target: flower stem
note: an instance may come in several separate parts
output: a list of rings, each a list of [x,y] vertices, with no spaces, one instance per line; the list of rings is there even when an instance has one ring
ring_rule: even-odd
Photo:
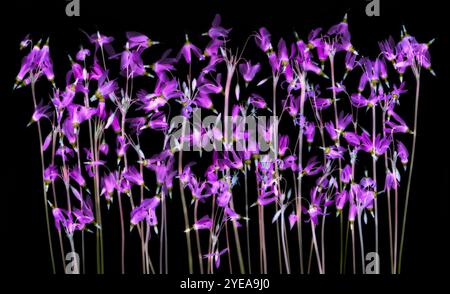
[[[375,184],[374,208],[375,228],[375,252],[378,256],[379,252],[378,227],[378,211],[377,190],[377,164],[376,166],[377,161],[375,157],[373,157],[372,160],[373,175],[373,179]],[[372,132],[373,148],[375,148],[376,126],[376,109],[374,105],[372,108]],[[380,267],[378,264],[376,267],[378,270]],[[379,272],[376,273],[379,274]]]
[[[224,99],[225,97],[224,106],[224,136],[225,150],[228,150],[229,134],[228,134],[230,129],[228,127],[229,122],[228,118],[229,110],[229,100],[231,83],[232,79],[235,69],[236,65],[233,60],[232,65],[230,65],[227,70],[227,78],[225,87],[224,92]],[[245,274],[245,269],[243,259],[240,243],[240,241],[237,224],[235,219],[232,219],[235,240],[237,251],[239,263],[240,270],[241,274]],[[226,171],[226,177],[229,185],[231,188],[230,177],[230,171],[228,168]],[[230,208],[234,210],[234,204],[233,197],[231,197],[230,202]]]
[[[327,212],[327,207],[325,206],[324,210],[324,214],[322,218],[321,233],[321,252],[322,262],[321,260],[322,266],[322,270],[324,274],[325,272],[325,227],[326,217],[325,219]]]
[[[401,269],[403,252],[406,224],[408,208],[410,192],[411,183],[414,163],[416,144],[417,131],[418,111],[419,100],[420,82],[420,72],[416,76],[416,82],[415,105],[415,111],[414,118],[413,135],[412,150],[410,160],[407,188],[405,202],[404,211],[403,215],[402,228],[399,252],[398,272],[400,275]]]
[[[203,261],[202,256],[200,239],[199,232],[198,230],[195,230],[196,239],[198,256],[199,262],[200,274],[203,274]],[[194,222],[197,222],[198,218],[198,200],[196,200],[194,204]]]
[[[187,245],[188,259],[189,273],[193,275],[193,260],[192,255],[191,242],[189,226],[189,220],[188,216],[186,203],[184,189],[182,181],[180,179],[179,186],[182,206],[184,218],[186,234],[186,241]],[[180,140],[181,148],[179,152],[178,161],[178,174],[181,175],[183,171],[183,152],[182,148],[183,146],[183,142],[186,130],[186,122],[184,119],[182,126],[182,136]]]
[[[124,231],[125,231],[123,214],[122,201],[121,197],[119,192],[117,192],[117,195],[119,206],[120,221],[121,227],[121,273],[124,274],[125,272],[125,238]]]
[[[284,216],[284,211],[281,214],[281,238],[283,250],[283,254],[285,263],[286,271],[287,274],[291,274],[289,261],[287,245],[286,230],[286,228]],[[284,210],[284,208],[280,208],[282,209]]]
[[[248,181],[247,166],[245,166],[244,171],[245,192],[245,204],[246,224],[246,233],[247,253],[248,273],[251,274],[252,272],[251,267],[251,263],[250,244],[250,235],[249,233],[250,229],[249,225],[248,208],[249,208],[248,201]]]
[[[362,228],[361,217],[362,209],[358,208],[358,225],[360,244],[361,259],[362,269],[362,273],[365,274],[365,263],[364,244],[364,240]]]
[[[335,123],[335,128],[338,129],[339,127],[338,122],[338,114],[335,83],[334,55],[335,54],[330,54],[329,58],[330,62],[331,73],[332,93],[334,113]],[[343,255],[343,219],[341,214],[340,225],[340,271],[342,274],[343,261],[342,263]],[[339,171],[338,176],[339,188],[339,192],[342,192],[342,186],[341,175],[340,171],[342,170],[342,163],[339,157],[338,162]],[[322,251],[322,255],[324,271],[325,271],[325,253],[323,249]],[[337,135],[336,141],[336,145],[340,146],[340,134]],[[322,243],[322,249],[324,245]]]
[[[302,179],[301,172],[299,169],[298,182],[298,193],[296,199],[296,212],[298,219],[297,230],[299,250],[300,273],[304,275],[303,254],[303,249],[302,224],[303,226],[302,219],[302,200],[301,202],[302,194]],[[301,75],[301,81],[302,89],[301,87],[300,106],[300,113],[302,117],[304,113],[304,103],[306,91],[305,78],[305,73]],[[299,134],[299,138],[298,163],[299,166],[302,166],[303,150],[303,128],[304,127],[300,126]]]
[[[352,260],[353,270],[353,274],[356,274],[356,260],[355,243],[355,236],[354,229],[353,225],[351,225],[351,229],[352,243]]]
[[[323,274],[323,270],[322,268],[320,255],[317,243],[317,240],[315,232],[315,226],[313,222],[311,220],[311,229],[314,247],[316,255],[318,267],[319,269],[319,273],[322,274]]]
[[[42,134],[40,122],[38,119],[37,123],[39,139],[40,153],[41,162],[42,178],[43,190],[44,202],[44,206],[46,221],[47,234],[51,261],[53,274],[56,274],[56,271],[54,257],[52,241],[50,227],[48,207],[48,203],[47,190],[44,180],[44,173],[45,167],[43,150],[42,143],[43,145],[42,138]],[[37,106],[35,88],[35,83],[34,80],[31,84],[33,102],[34,105],[35,110]]]

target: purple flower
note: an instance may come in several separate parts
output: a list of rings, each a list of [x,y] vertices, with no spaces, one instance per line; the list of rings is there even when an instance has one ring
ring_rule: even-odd
[[[44,182],[47,184],[49,184],[55,180],[59,175],[57,167],[54,165],[49,165],[44,171]]]
[[[101,101],[102,103],[105,99],[105,97],[109,97],[109,95],[114,93],[118,88],[117,82],[115,80],[111,80],[103,83],[100,83],[100,85],[98,89],[95,94],[95,97]]]
[[[343,153],[344,153],[346,149],[341,146],[332,146],[330,147],[326,147],[324,150],[325,153],[327,158],[334,159],[343,159]]]
[[[306,139],[309,145],[313,144],[315,132],[315,127],[314,123],[310,122],[306,122],[305,125],[304,129],[304,133],[306,137]]]
[[[344,183],[348,184],[352,178],[352,172],[351,167],[348,163],[341,171],[340,175],[341,177],[341,181]]]
[[[193,174],[191,170],[191,166],[195,163],[192,162],[184,166],[183,170],[181,175],[179,175],[180,180],[185,186],[189,181],[192,178]]]
[[[74,208],[73,212],[73,216],[74,215],[78,223],[84,228],[85,225],[89,224],[94,222],[95,220],[92,208],[92,202],[89,197],[88,199],[81,204],[81,209]]]
[[[82,223],[74,222],[72,213],[69,211],[63,209],[57,208],[53,208],[52,210],[53,218],[54,216],[55,225],[58,231],[61,231],[61,225],[68,236],[73,236],[74,232],[78,230],[83,230],[86,224]]]
[[[361,142],[359,137],[356,133],[352,132],[344,132],[343,135],[344,138],[350,146],[356,147],[359,146]]]
[[[202,58],[202,54],[200,49],[194,45],[189,41],[188,35],[186,35],[186,41],[184,45],[178,55],[177,58],[178,62],[182,55],[183,56],[186,62],[186,63],[191,64],[192,60],[192,52],[198,58]]]
[[[46,43],[42,48],[41,50],[40,63],[40,67],[49,82],[50,81],[54,86],[54,80],[53,63],[50,57],[48,42],[48,39]]]
[[[158,223],[155,210],[159,205],[161,200],[158,196],[154,196],[154,197],[146,199],[143,200],[140,205],[134,208],[131,212],[130,218],[130,222],[133,226],[137,224],[145,219],[148,225],[154,226]]]
[[[29,38],[30,36],[29,34],[24,37],[24,38],[20,43],[20,50],[22,50],[29,46],[32,42],[33,41]]]
[[[305,168],[299,167],[299,171],[301,171],[301,176],[305,176],[306,175],[310,176],[315,175],[319,173],[321,169],[320,163],[317,160],[316,162],[317,157],[313,156],[315,157],[313,157],[309,159]]]
[[[87,56],[90,56],[90,51],[91,50],[82,48],[77,52],[76,56],[76,60],[81,61],[85,61]]]
[[[201,181],[199,182],[196,177],[191,177],[188,181],[188,186],[190,189],[192,194],[193,200],[198,200],[204,202],[207,197],[211,195],[207,190],[207,181]]]
[[[217,191],[218,195],[216,201],[218,206],[221,207],[227,207],[231,199],[232,195],[228,187],[229,187],[228,183],[227,183],[223,181],[218,181],[214,182],[214,181],[210,184],[212,184],[212,189],[217,189],[214,186],[216,182],[218,186]],[[211,190],[212,193],[215,190]]]
[[[136,47],[145,49],[157,44],[159,44],[159,42],[151,40],[149,37],[143,34],[136,32],[127,32],[126,35],[129,44],[129,48],[132,49]]]
[[[128,148],[129,144],[128,142],[127,144],[126,138],[120,135],[118,135],[117,138],[116,142],[117,142],[116,152],[119,163],[120,162],[119,160],[124,156]]]
[[[278,45],[278,57],[279,61],[284,67],[288,64],[289,60],[288,49],[287,51],[286,42],[285,43],[284,39],[280,39]]]
[[[219,252],[217,249],[214,253],[210,253],[203,256],[205,258],[214,257],[215,265],[216,269],[218,269],[220,265],[220,256],[228,252],[228,248],[226,248],[222,250]]]
[[[310,205],[307,211],[307,213],[309,216],[309,220],[307,220],[307,222],[311,221],[314,225],[317,225],[319,222],[319,216],[323,215],[322,209],[319,207],[315,205]]]
[[[356,205],[352,203],[350,206],[349,212],[348,219],[351,224],[351,228],[353,229],[353,224],[355,220],[355,218],[357,214],[357,207]]]
[[[264,192],[260,194],[258,198],[257,203],[258,204],[262,206],[268,205],[269,204],[275,201],[276,201],[277,198],[273,191],[267,191],[269,192]]]
[[[285,107],[289,113],[293,118],[297,117],[300,107],[300,98],[299,96],[295,97],[294,95],[289,95],[288,100],[289,98],[289,105]],[[283,104],[286,104],[284,101]]]
[[[321,110],[327,109],[328,107],[332,105],[332,99],[328,98],[313,98],[313,105],[316,109]]]
[[[351,101],[352,105],[358,108],[360,108],[368,106],[369,102],[367,98],[366,98],[360,93],[356,93],[358,94],[352,94],[351,97]]]
[[[389,109],[388,114],[388,115],[393,118],[397,122],[393,122],[393,121],[389,119],[386,123],[385,132],[392,134],[395,133],[412,133],[412,132],[406,124],[406,122],[397,114],[393,111]]]
[[[296,223],[297,223],[298,219],[297,215],[293,212],[289,215],[288,219],[290,227],[291,230]]]
[[[330,121],[325,123],[325,128],[330,137],[333,141],[337,141],[338,135],[338,134],[334,126],[333,122]]]
[[[342,192],[338,192],[336,195],[336,200],[335,200],[337,212],[339,214],[342,210],[349,199],[349,194],[347,190],[343,190]]]
[[[124,170],[122,174],[123,177],[130,182],[135,184],[139,186],[143,186],[145,185],[144,181],[142,177],[135,167],[131,166]]]
[[[406,147],[401,141],[397,140],[397,154],[401,161],[401,162],[405,168],[408,162],[409,153]]]
[[[160,112],[153,113],[150,117],[150,119],[147,125],[148,125],[149,128],[156,130],[166,130],[169,126],[164,112],[162,111],[158,111]]]
[[[43,75],[54,85],[53,63],[50,57],[48,42],[48,39],[46,43],[42,48],[40,48],[41,42],[40,40],[23,59],[18,75],[16,77],[16,81],[13,90],[29,84],[33,81],[35,81]]]
[[[397,189],[397,181],[396,177],[391,171],[387,171],[385,181],[385,188],[383,188],[387,191],[393,189]]]
[[[104,143],[100,144],[99,150],[102,154],[107,155],[109,151],[109,146],[106,142],[102,142]]]
[[[361,145],[361,149],[364,151],[369,153],[376,158],[377,158],[386,152],[386,151],[389,147],[391,141],[391,137],[383,137],[382,139],[380,134],[377,135],[374,141],[372,141],[372,139],[366,131],[365,130],[361,136],[360,135]]]
[[[79,167],[76,167],[70,170],[69,176],[82,187],[84,187],[86,184],[86,182],[84,178],[81,173],[81,171]]]
[[[117,179],[115,174],[114,173],[111,173],[104,175],[102,179],[102,189],[100,195],[105,195],[105,196],[108,201],[109,202],[114,192],[117,188]]]
[[[351,114],[346,114],[345,116],[344,112],[341,111],[338,117],[337,125],[336,128],[339,133],[342,133],[352,121],[352,118]]]
[[[379,47],[385,58],[391,62],[395,60],[396,56],[395,48],[396,46],[393,38],[390,36],[387,40],[379,42]]]
[[[255,36],[255,41],[257,45],[262,51],[267,52],[272,49],[272,44],[271,46],[270,39],[271,35],[270,34],[266,28],[262,27],[263,28],[260,28],[258,32]]]
[[[68,107],[69,121],[71,121],[72,125],[75,129],[77,127],[82,123],[90,119],[97,113],[97,109],[91,108],[76,104],[70,104]]]
[[[279,141],[278,148],[279,148],[278,152],[279,156],[283,157],[284,156],[287,149],[289,145],[289,136],[287,135],[282,135],[280,136],[279,137]]]
[[[265,98],[263,98],[257,94],[253,93],[253,95],[252,93],[248,99],[248,103],[252,104],[255,107],[259,109],[263,109],[267,107],[267,105],[264,99]]]
[[[85,31],[84,33],[92,44],[95,44],[95,52],[96,54],[99,48],[104,48],[109,55],[113,55],[114,51],[111,45],[110,44],[115,40],[113,39],[115,38],[104,35],[97,31],[98,32],[90,35],[88,35]]]
[[[210,38],[214,39],[218,38],[222,38],[226,39],[231,29],[226,29],[220,26],[221,20],[221,16],[218,14],[216,14],[214,19],[212,23],[212,27],[209,30],[207,34],[208,34]]]
[[[42,100],[36,107],[31,119],[27,126],[31,125],[33,123],[38,121],[42,118],[44,117],[48,119],[50,114],[49,109],[50,111],[50,106],[48,105],[43,105],[43,104]]]
[[[130,51],[128,48],[121,53],[120,52],[121,61],[120,66],[123,75],[130,77],[143,76],[141,75],[151,76],[146,70],[146,66],[143,61],[142,56],[141,58],[142,49],[132,50]],[[115,55],[110,58],[114,58],[119,55]]]
[[[357,63],[356,62],[356,55],[350,52],[347,52],[346,54],[345,61],[346,73],[344,76],[344,80],[348,72],[352,71]]]
[[[146,167],[154,171],[156,175],[157,185],[161,186],[165,184],[169,184],[171,189],[172,179],[176,173],[173,169],[174,159],[173,155],[169,152],[163,152],[155,156],[151,159],[147,161]]]

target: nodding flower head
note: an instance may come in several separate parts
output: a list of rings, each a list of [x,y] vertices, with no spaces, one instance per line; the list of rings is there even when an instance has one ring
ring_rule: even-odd
[[[135,167],[131,166],[132,167],[129,166],[128,168],[123,171],[122,176],[127,180],[130,182],[139,186],[145,186],[145,182],[144,182],[143,178],[139,172]]]
[[[207,214],[200,219],[195,222],[192,228],[192,229],[197,230],[211,229],[212,225],[212,221],[210,217]]]
[[[409,160],[409,154],[408,150],[404,144],[401,141],[397,140],[396,139],[397,145],[397,154],[406,170],[406,166]]]
[[[271,50],[272,50],[272,46],[270,40],[271,36],[269,32],[266,28],[262,27],[258,30],[258,32],[255,36],[255,41],[258,47],[263,51],[267,53]]]
[[[252,81],[257,73],[259,72],[261,67],[259,63],[257,63],[254,65],[252,65],[250,61],[248,61],[239,65],[239,70],[244,80],[248,83]]]

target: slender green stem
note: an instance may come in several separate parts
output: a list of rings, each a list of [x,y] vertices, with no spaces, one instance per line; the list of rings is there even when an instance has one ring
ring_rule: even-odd
[[[356,260],[355,243],[355,236],[353,224],[351,226],[352,247],[352,258],[353,274],[356,274]]]
[[[297,231],[299,251],[300,273],[304,275],[303,254],[303,239],[302,235],[303,235],[302,227],[303,223],[302,218],[302,200],[301,202],[302,194],[302,178],[301,172],[299,169],[298,180],[298,193],[296,196],[296,214],[298,218]],[[301,76],[301,86],[302,84],[300,99],[300,113],[302,117],[304,113],[304,103],[306,91],[305,78],[305,72]],[[299,133],[299,142],[298,159],[299,157],[298,165],[301,166],[303,165],[303,128],[304,127],[300,126]]]
[[[74,255],[76,253],[74,244],[73,235],[68,235],[68,237],[71,249],[71,251]],[[78,274],[80,273],[80,269],[79,262],[78,258],[74,258],[75,268],[74,273]]]
[[[375,185],[374,206],[375,231],[375,252],[378,256],[379,252],[378,227],[378,211],[377,190],[377,159],[373,156],[372,158],[373,178]],[[376,126],[376,109],[374,105],[372,108],[372,132],[373,148],[375,148]],[[380,267],[380,266],[379,263],[376,267],[377,271]],[[378,258],[376,262],[380,262]],[[376,273],[379,274],[379,272]]]
[[[247,253],[248,273],[250,274],[252,273],[251,266],[250,242],[250,236],[249,232],[250,232],[249,222],[248,207],[249,209],[248,200],[248,183],[247,164],[244,168],[245,196],[245,204],[246,224],[246,233]]]
[[[45,168],[43,148],[42,132],[41,128],[40,121],[37,121],[38,133],[39,137],[40,155],[41,160],[42,182],[43,186],[44,206],[46,222],[46,225],[48,241],[53,274],[56,274],[56,271],[54,257],[53,247],[51,235],[49,218],[48,205],[47,188],[44,179],[44,174]],[[37,105],[35,89],[35,83],[33,80],[31,83],[32,95],[34,107],[36,110]]]
[[[233,75],[235,71],[236,64],[232,60],[232,65],[228,67],[227,72],[227,78],[225,87],[224,92],[224,99],[225,97],[224,106],[224,136],[225,150],[228,150],[229,134],[230,129],[229,128],[229,116],[228,118],[229,111],[229,105],[230,91],[232,79]],[[240,241],[237,224],[235,219],[232,219],[234,234],[238,257],[240,270],[241,274],[245,274],[245,270]],[[231,188],[230,177],[230,172],[228,168],[226,171],[226,177],[229,185]],[[234,201],[232,196],[230,202],[230,208],[234,210]]]
[[[285,220],[284,215],[284,210],[281,214],[281,238],[283,250],[284,262],[285,260],[286,273],[289,274],[291,273],[290,268],[288,253],[287,245],[286,230]]]
[[[319,273],[322,274],[324,273],[322,268],[320,255],[318,247],[317,240],[315,232],[315,226],[313,222],[311,220],[311,226],[312,238],[315,251],[316,255],[317,262],[319,270]]]
[[[200,274],[203,274],[203,261],[201,247],[199,232],[198,230],[195,230],[196,239],[198,258],[199,262]],[[196,200],[194,204],[194,222],[197,222],[198,218],[198,200]]]
[[[393,244],[392,225],[391,206],[391,190],[387,188],[387,202],[388,216],[389,236],[390,256],[391,274],[395,273],[394,272],[394,263]],[[387,171],[388,169],[388,160],[387,155],[386,153],[384,157],[385,161],[385,167]],[[383,125],[385,125],[384,121]],[[384,116],[383,119],[384,120]]]
[[[325,226],[327,210],[327,209],[326,205],[324,209],[324,214],[322,218],[321,231],[321,254],[322,260],[321,259],[322,270],[324,274],[326,270],[325,255]]]
[[[358,206],[358,215],[357,219],[358,221],[358,225],[360,244],[361,261],[362,267],[362,273],[365,274],[365,262],[364,245],[364,241],[362,227],[361,218],[362,208],[361,210]]]
[[[331,70],[332,95],[333,101],[334,114],[335,122],[335,128],[339,130],[338,118],[338,114],[337,103],[335,77],[334,60],[334,56],[332,53],[329,57]],[[340,225],[340,271],[342,274],[343,261],[342,263],[343,255],[343,222],[341,216]],[[338,162],[339,171],[338,176],[339,188],[339,192],[342,192],[342,186],[341,175],[340,171],[342,170],[342,163],[339,157]],[[323,250],[322,255],[324,271],[325,273],[325,253]],[[340,146],[340,134],[337,135],[336,141],[336,145]]]
[[[120,223],[121,227],[121,273],[124,274],[125,272],[125,236],[124,231],[125,233],[124,220],[123,214],[122,201],[121,196],[119,192],[117,192],[117,196],[119,205]]]
[[[184,188],[182,181],[179,181],[179,186],[182,206],[184,218],[186,235],[187,251],[188,255],[188,259],[189,273],[193,275],[193,260],[192,255],[191,242],[189,226],[189,221],[185,197]],[[183,142],[186,130],[186,122],[184,119],[182,126],[182,138],[180,139],[181,149],[179,150],[178,163],[178,174],[181,175],[183,171],[183,148],[184,142]]]

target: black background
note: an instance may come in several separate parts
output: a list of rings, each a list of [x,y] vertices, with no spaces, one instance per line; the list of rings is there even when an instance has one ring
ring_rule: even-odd
[[[81,0],[81,17],[66,17],[64,10],[66,1],[35,1],[24,0],[14,3],[2,4],[3,32],[7,37],[2,40],[2,80],[2,142],[5,173],[2,196],[2,213],[5,218],[2,241],[8,243],[9,249],[3,251],[7,262],[8,272],[18,277],[50,273],[50,269],[42,204],[38,147],[35,129],[25,127],[32,112],[32,104],[27,90],[12,93],[11,88],[20,65],[21,55],[17,45],[28,32],[37,37],[51,36],[53,58],[56,64],[56,73],[67,70],[66,54],[74,52],[80,43],[88,44],[79,29],[91,32],[98,30],[105,34],[119,37],[129,30],[143,32],[164,43],[165,47],[180,48],[184,40],[184,32],[196,37],[206,31],[216,13],[220,13],[225,27],[233,27],[232,40],[243,40],[261,26],[266,26],[272,33],[275,41],[280,37],[291,37],[291,30],[296,29],[304,37],[312,28],[321,27],[326,28],[340,21],[344,14],[348,12],[352,41],[361,54],[373,57],[378,53],[377,42],[392,35],[398,38],[401,25],[406,25],[409,32],[422,41],[437,38],[431,49],[433,67],[438,76],[434,78],[427,73],[423,74],[415,171],[413,178],[403,270],[404,278],[380,277],[362,280],[354,278],[345,278],[332,277],[329,281],[323,278],[273,278],[278,287],[287,282],[293,285],[302,281],[311,286],[319,284],[326,288],[371,285],[377,286],[401,285],[413,282],[426,282],[430,278],[439,279],[444,273],[448,260],[448,241],[443,240],[448,233],[448,194],[449,174],[448,170],[449,100],[448,94],[449,76],[449,36],[444,27],[448,17],[441,1],[432,0],[415,4],[411,1],[381,1],[381,16],[369,18],[364,11],[367,2],[363,0],[353,1],[194,1],[188,3],[127,0],[118,2]],[[171,251],[184,250],[184,240],[173,240]],[[174,287],[174,280],[160,279],[169,282],[169,287]],[[181,263],[177,272],[185,272]],[[138,279],[140,285],[146,279]],[[419,278],[408,278],[411,274]],[[50,281],[48,277],[40,281]]]

